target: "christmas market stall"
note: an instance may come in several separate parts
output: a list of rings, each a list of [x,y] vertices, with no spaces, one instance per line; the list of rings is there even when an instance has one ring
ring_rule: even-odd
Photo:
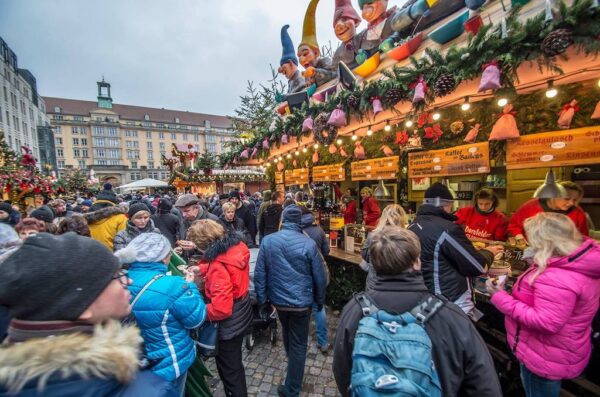
[[[278,71],[288,82],[287,90],[272,92],[276,101],[270,121],[262,123],[222,161],[229,166],[264,165],[272,189],[293,192],[313,210],[330,238],[332,281],[328,289],[328,303],[339,308],[364,286],[364,272],[357,266],[361,261],[360,248],[382,209],[391,204],[401,204],[411,220],[423,202],[426,189],[440,181],[453,192],[455,209],[471,206],[480,188],[493,192],[495,208],[510,217],[530,199],[548,200],[566,191],[557,182],[575,182],[570,186],[583,192],[574,202],[590,219],[584,233],[599,240],[600,234],[593,225],[600,225],[600,7],[596,0],[554,1],[419,0],[387,9],[387,1],[375,0],[363,17],[370,27],[357,33],[361,18],[350,2],[337,1],[334,16],[335,33],[341,42],[332,59],[324,57],[317,41],[315,18],[318,0],[310,1],[296,54],[291,35],[295,28],[285,25],[281,30],[282,54]],[[508,275],[508,287],[529,265],[521,259],[526,243],[517,236],[498,236],[484,231],[464,228],[467,235],[478,249],[491,244],[503,244],[506,254],[496,260],[482,280],[474,280],[476,307],[485,315],[476,324],[495,358],[506,395],[521,395],[517,361],[508,350],[502,315],[494,309],[481,283],[488,277]],[[597,367],[578,379],[562,382],[565,395],[600,396]],[[590,362],[590,368],[597,364],[597,357]]]

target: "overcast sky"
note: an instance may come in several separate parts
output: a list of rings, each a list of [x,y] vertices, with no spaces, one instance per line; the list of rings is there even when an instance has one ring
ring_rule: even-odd
[[[39,92],[44,96],[89,100],[96,100],[96,83],[103,75],[110,84],[114,103],[231,115],[239,103],[239,96],[244,93],[247,81],[264,82],[270,79],[270,64],[277,68],[281,54],[280,27],[288,22],[295,47],[300,40],[307,0],[29,0],[0,0],[0,35],[17,55],[19,67],[29,69],[37,78]],[[335,0],[321,0],[317,10],[317,35],[321,46],[330,42],[335,49],[338,45],[331,25]]]

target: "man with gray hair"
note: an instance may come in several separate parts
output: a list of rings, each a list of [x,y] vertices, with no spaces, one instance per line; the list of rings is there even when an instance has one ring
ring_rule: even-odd
[[[193,194],[189,193],[183,195],[176,201],[175,205],[181,212],[183,219],[183,226],[180,235],[182,239],[185,239],[188,230],[196,220],[205,219],[213,220],[219,223],[219,218],[210,213],[200,205],[200,200]],[[196,248],[193,242],[185,240],[177,241],[178,246],[175,250],[180,254],[185,251],[187,255],[185,256],[190,256],[191,254]]]
[[[441,183],[435,183],[427,189],[423,203],[419,209],[415,220],[408,228],[418,236],[422,247],[421,254],[422,271],[425,283],[431,292],[437,294],[442,294],[455,303],[467,314],[471,314],[474,308],[469,277],[476,277],[486,272],[486,267],[492,264],[495,255],[503,250],[501,246],[493,246],[477,251],[468,239],[460,226],[454,222],[458,219],[452,214],[454,198],[449,189]]]

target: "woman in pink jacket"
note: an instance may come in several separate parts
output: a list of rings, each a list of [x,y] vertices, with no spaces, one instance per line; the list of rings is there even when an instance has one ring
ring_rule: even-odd
[[[495,285],[489,280],[486,287],[492,296],[491,301],[505,317],[508,344],[521,364],[521,376],[527,397],[548,397],[559,396],[561,380],[575,378],[583,372],[591,356],[591,323],[599,307],[600,295],[600,245],[593,240],[584,238],[570,219],[562,214],[543,212],[525,221],[525,228],[531,248],[534,252],[534,263],[514,284],[511,295],[504,291],[503,285]]]

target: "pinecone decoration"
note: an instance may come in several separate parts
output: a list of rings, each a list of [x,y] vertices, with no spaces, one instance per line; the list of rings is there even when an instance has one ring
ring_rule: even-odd
[[[355,94],[350,94],[348,97],[347,102],[350,107],[356,110],[359,108],[360,104],[360,96],[359,96]]]
[[[573,42],[572,32],[567,29],[557,29],[548,34],[541,44],[541,49],[545,56],[549,57],[553,57],[558,55],[566,51],[567,49]]]
[[[403,99],[404,99],[404,93],[402,89],[398,88],[389,88],[384,94],[382,99],[387,106],[393,106],[395,105]]]
[[[441,97],[445,96],[451,93],[456,87],[456,83],[453,75],[449,73],[444,73],[434,82],[434,92],[436,96]]]

